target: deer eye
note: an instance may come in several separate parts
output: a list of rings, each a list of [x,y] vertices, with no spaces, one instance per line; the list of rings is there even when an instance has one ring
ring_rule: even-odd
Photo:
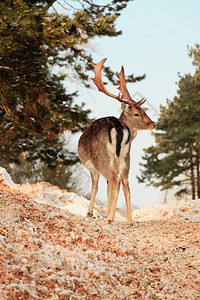
[[[139,117],[141,115],[139,113],[135,113],[134,116]]]

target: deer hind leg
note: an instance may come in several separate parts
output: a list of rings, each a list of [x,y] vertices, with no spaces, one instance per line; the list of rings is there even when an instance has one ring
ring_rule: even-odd
[[[109,207],[108,208],[107,223],[110,223],[114,221],[114,219],[116,208],[117,201],[120,187],[120,178],[116,175],[118,174],[113,174],[113,176],[111,180],[108,180],[108,189],[109,193],[108,204]]]
[[[97,172],[99,171],[93,170],[94,171],[90,172],[92,180],[91,196],[90,201],[90,202],[87,214],[89,216],[93,216],[93,211],[95,199],[98,189],[98,183],[100,174]]]
[[[109,214],[111,206],[112,196],[112,191],[111,186],[107,180],[107,191],[108,205],[108,211],[107,216]]]
[[[121,178],[122,182],[123,188],[126,204],[127,210],[127,222],[131,225],[133,225],[132,217],[131,213],[131,209],[130,194],[130,190],[129,185],[128,178],[124,177]]]

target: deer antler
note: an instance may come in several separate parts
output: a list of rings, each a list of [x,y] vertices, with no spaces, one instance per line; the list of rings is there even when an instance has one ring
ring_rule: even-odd
[[[143,98],[137,102],[133,100],[130,96],[130,95],[126,86],[124,71],[123,65],[119,74],[117,71],[118,78],[119,76],[120,85],[118,89],[120,90],[118,96],[111,93],[106,89],[103,83],[101,75],[101,71],[104,64],[107,59],[108,58],[104,58],[97,64],[93,65],[93,68],[95,69],[91,70],[95,73],[95,77],[93,78],[91,78],[96,86],[97,86],[98,90],[111,97],[116,99],[121,102],[123,102],[127,104],[131,107],[135,105],[139,106],[143,104],[146,100],[147,99]]]
[[[122,65],[121,70],[121,72],[120,73],[116,72],[119,78],[120,82],[120,86],[117,88],[120,90],[121,96],[122,99],[126,99],[126,100],[130,101],[130,103],[136,104],[136,101],[133,100],[130,95],[127,88],[125,80],[124,68]]]
[[[136,106],[140,106],[147,100],[144,96],[142,99],[136,102]]]

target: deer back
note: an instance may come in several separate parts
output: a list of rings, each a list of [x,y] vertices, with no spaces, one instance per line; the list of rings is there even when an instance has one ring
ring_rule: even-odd
[[[117,170],[119,168],[118,163],[121,157],[129,156],[130,146],[130,132],[129,127],[118,119],[114,117],[106,117],[97,120],[83,133],[79,141],[78,151],[81,162],[88,168],[90,163],[92,168],[94,166],[101,174],[102,167],[113,167]]]

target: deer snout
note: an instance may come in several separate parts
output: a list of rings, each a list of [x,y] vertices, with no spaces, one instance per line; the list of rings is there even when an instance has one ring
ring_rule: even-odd
[[[150,130],[154,129],[156,125],[155,122],[152,121],[147,124],[147,128],[145,129],[150,129]]]

